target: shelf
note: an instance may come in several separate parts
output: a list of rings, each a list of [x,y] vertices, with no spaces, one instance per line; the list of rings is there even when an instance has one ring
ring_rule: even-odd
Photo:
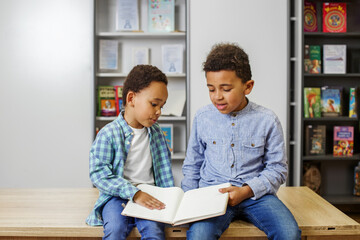
[[[356,38],[360,37],[360,32],[353,32],[337,33],[319,32],[304,32],[304,37],[310,37],[327,38]]]
[[[325,73],[319,74],[314,74],[304,73],[304,77],[322,78],[335,77],[352,78],[360,78],[360,73],[353,73],[337,74],[323,74]]]
[[[172,156],[171,157],[172,160],[181,160],[185,159],[185,152],[174,152]]]
[[[185,121],[186,119],[186,117],[184,116],[179,116],[181,117],[175,116],[159,116],[161,117],[157,120],[160,121]],[[115,116],[111,117],[97,116],[96,119],[98,121],[105,121],[109,122],[114,120],[118,117]]]
[[[303,120],[307,122],[312,122],[325,121],[336,121],[343,122],[341,121],[351,122],[355,122],[359,121],[359,118],[352,118],[344,116],[340,116],[338,117],[328,117],[312,118],[304,118]]]
[[[326,200],[332,204],[360,204],[360,198],[359,196],[349,195],[322,195],[322,197],[326,199]]]
[[[126,77],[127,75],[127,73],[96,73],[96,76],[99,77]],[[186,77],[186,74],[184,73],[177,73],[175,74],[164,74],[169,78],[181,78]]]
[[[308,156],[304,156],[302,157],[303,161],[360,161],[360,154],[354,154],[353,156],[349,157],[334,157],[333,155],[329,154],[325,155],[320,155]]]
[[[173,37],[176,38],[181,37],[185,38],[186,35],[185,32],[179,32],[159,33],[139,32],[101,32],[97,33],[98,38],[99,37],[106,37],[115,38],[119,37],[126,38],[169,38]]]

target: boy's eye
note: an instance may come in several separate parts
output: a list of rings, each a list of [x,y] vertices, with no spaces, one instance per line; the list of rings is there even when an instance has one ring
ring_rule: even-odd
[[[158,105],[155,103],[151,103],[152,106],[155,107]]]
[[[214,92],[216,90],[212,89],[209,89],[209,92]]]
[[[233,89],[224,89],[225,92],[229,92]]]

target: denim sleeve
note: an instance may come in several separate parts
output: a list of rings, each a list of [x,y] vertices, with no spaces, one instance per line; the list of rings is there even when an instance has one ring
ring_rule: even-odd
[[[285,182],[287,175],[288,168],[283,134],[281,125],[278,119],[276,117],[274,122],[268,130],[268,134],[266,138],[265,152],[264,155],[264,168],[260,174],[256,177],[245,182],[250,186],[254,193],[253,199],[257,199],[261,198],[264,194],[275,194],[282,183],[283,184]]]
[[[204,150],[205,148],[201,141],[199,135],[198,122],[198,118],[199,117],[195,116],[190,136],[187,150],[186,157],[184,161],[182,169],[184,177],[181,184],[182,189],[186,192],[186,191],[197,188],[199,187],[200,173],[200,169],[204,161]]]
[[[94,142],[90,150],[89,163],[90,161],[90,178],[93,184],[102,192],[108,195],[114,196],[118,196],[124,199],[131,199],[138,190],[137,188],[133,186],[130,182],[126,180],[122,177],[113,173],[114,150],[111,143],[108,139],[106,135],[100,132]]]

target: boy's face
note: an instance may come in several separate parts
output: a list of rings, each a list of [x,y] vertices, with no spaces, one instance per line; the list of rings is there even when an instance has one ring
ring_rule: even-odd
[[[125,118],[128,123],[131,127],[140,129],[144,127],[149,127],[153,125],[158,119],[161,114],[161,109],[164,105],[168,97],[167,87],[164,82],[159,82],[153,81],[148,87],[141,90],[140,92],[136,93],[129,91],[127,98],[127,103],[132,107],[132,111],[130,111],[128,115],[125,110]]]
[[[225,114],[242,110],[247,104],[245,96],[250,94],[254,84],[254,80],[250,80],[243,84],[241,78],[237,77],[235,71],[227,70],[220,70],[222,71],[211,72],[207,72],[206,76],[207,80],[207,84],[209,91],[210,98],[215,107],[222,113]]]

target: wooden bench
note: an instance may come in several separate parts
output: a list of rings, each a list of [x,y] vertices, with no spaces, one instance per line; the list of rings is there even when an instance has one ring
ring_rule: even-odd
[[[34,240],[38,239],[45,240],[57,240],[64,239],[73,240],[77,239],[88,240],[100,240],[103,234],[103,227],[91,227],[85,224],[85,220],[92,208],[98,196],[98,190],[89,188],[87,189],[0,189],[0,240]],[[302,240],[312,240],[316,239],[323,240],[345,239],[350,240],[360,239],[360,225],[355,221],[344,214],[325,200],[306,187],[281,187],[278,193],[279,197],[294,215],[302,231]],[[253,225],[243,221],[234,221],[224,233],[221,239],[266,239],[265,234]],[[167,239],[186,239],[186,227],[170,227],[166,229]],[[135,228],[130,234],[129,239],[140,238],[139,234]]]

